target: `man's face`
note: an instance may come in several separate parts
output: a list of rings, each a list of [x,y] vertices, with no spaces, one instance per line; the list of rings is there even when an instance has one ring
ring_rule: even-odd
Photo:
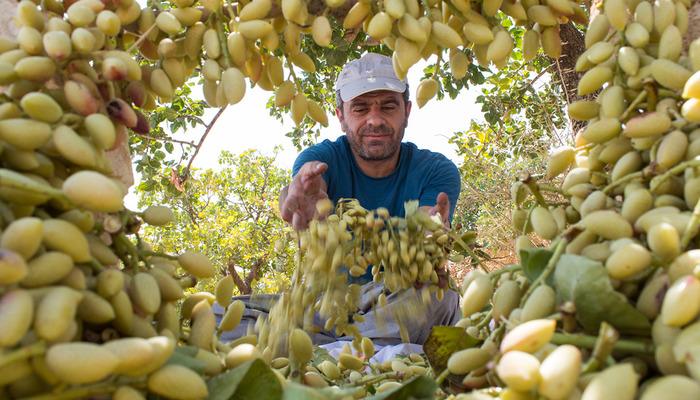
[[[353,152],[361,158],[368,161],[377,161],[389,159],[398,152],[403,137],[411,107],[411,103],[404,103],[403,94],[390,91],[374,91],[359,96],[343,104],[343,109],[336,110],[342,129],[346,134]]]

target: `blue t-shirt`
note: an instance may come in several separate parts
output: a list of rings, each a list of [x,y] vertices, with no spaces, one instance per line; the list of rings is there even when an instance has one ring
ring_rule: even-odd
[[[328,164],[328,170],[323,174],[329,198],[334,202],[341,198],[356,198],[365,209],[387,208],[392,216],[404,217],[404,202],[411,200],[418,200],[420,206],[434,206],[439,192],[446,192],[450,201],[450,221],[452,218],[460,191],[460,174],[455,164],[442,154],[418,148],[415,144],[408,142],[401,143],[398,165],[394,173],[382,178],[373,178],[364,174],[356,163],[346,136],[342,135],[335,141],[326,140],[306,149],[297,157],[293,167],[294,176],[307,161],[320,161]]]
[[[418,148],[414,143],[401,143],[398,165],[394,173],[382,178],[375,178],[365,175],[358,166],[351,151],[347,138],[344,134],[334,141],[327,140],[306,149],[297,157],[293,166],[294,176],[307,161],[320,161],[328,164],[328,168],[323,177],[327,185],[327,193],[331,201],[336,202],[342,198],[356,198],[363,207],[370,210],[385,207],[392,216],[404,217],[404,202],[417,199],[420,206],[434,206],[439,192],[446,192],[450,201],[450,219],[451,221],[460,191],[460,174],[454,163],[441,154]],[[349,277],[349,282],[362,284],[372,280],[371,268],[368,268],[366,274],[357,278]]]

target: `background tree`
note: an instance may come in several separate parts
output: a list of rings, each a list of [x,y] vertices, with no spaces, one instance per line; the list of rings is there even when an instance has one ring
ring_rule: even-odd
[[[154,204],[168,204],[176,214],[176,223],[155,229],[146,226],[145,234],[149,242],[157,244],[156,251],[176,252],[180,249],[191,249],[204,253],[217,265],[222,266],[221,275],[231,274],[239,294],[249,294],[255,292],[279,291],[288,281],[294,262],[291,233],[276,212],[279,192],[289,181],[289,172],[274,166],[275,157],[268,157],[250,149],[237,156],[227,152],[221,153],[218,169],[194,170],[185,188],[177,188],[168,178],[145,180],[138,186],[139,204],[142,208]],[[165,170],[163,176],[169,176]]]
[[[465,87],[474,86],[473,90],[481,91],[475,100],[481,107],[482,117],[469,122],[465,129],[451,134],[450,142],[455,145],[461,161],[458,165],[462,179],[462,191],[455,215],[455,222],[478,232],[481,243],[490,255],[511,262],[513,233],[510,222],[511,197],[510,186],[522,171],[541,172],[544,167],[543,161],[550,148],[572,143],[576,128],[567,117],[566,108],[569,100],[574,101],[567,93],[568,85],[574,84],[574,93],[579,74],[562,76],[560,72],[569,72],[563,65],[563,59],[570,57],[577,58],[581,49],[564,45],[562,56],[558,60],[541,54],[528,63],[523,58],[522,45],[523,27],[511,24],[508,29],[516,40],[516,45],[508,65],[500,69],[471,65],[468,75],[464,79],[456,80],[445,66],[440,75],[443,92],[438,95],[456,97]],[[427,67],[425,73],[427,77],[434,73],[433,67]],[[577,29],[572,23],[570,29]]]

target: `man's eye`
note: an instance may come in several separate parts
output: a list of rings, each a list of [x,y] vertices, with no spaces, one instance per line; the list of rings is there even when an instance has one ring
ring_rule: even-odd
[[[352,110],[357,113],[362,113],[367,111],[366,107],[356,107]]]

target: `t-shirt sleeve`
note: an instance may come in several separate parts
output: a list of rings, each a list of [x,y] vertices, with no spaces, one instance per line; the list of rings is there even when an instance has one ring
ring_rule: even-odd
[[[309,147],[302,151],[297,157],[293,165],[292,172],[292,176],[295,176],[304,164],[311,161],[320,161],[330,165],[332,160],[332,149],[324,142],[319,144]],[[329,182],[328,170],[322,175],[327,185]]]
[[[461,188],[461,180],[459,171],[453,162],[443,156],[437,157],[436,158],[434,167],[430,170],[430,174],[427,180],[427,185],[422,191],[419,201],[419,206],[434,206],[439,192],[445,192],[448,196],[450,203],[450,221],[452,221],[453,216],[460,192]]]

